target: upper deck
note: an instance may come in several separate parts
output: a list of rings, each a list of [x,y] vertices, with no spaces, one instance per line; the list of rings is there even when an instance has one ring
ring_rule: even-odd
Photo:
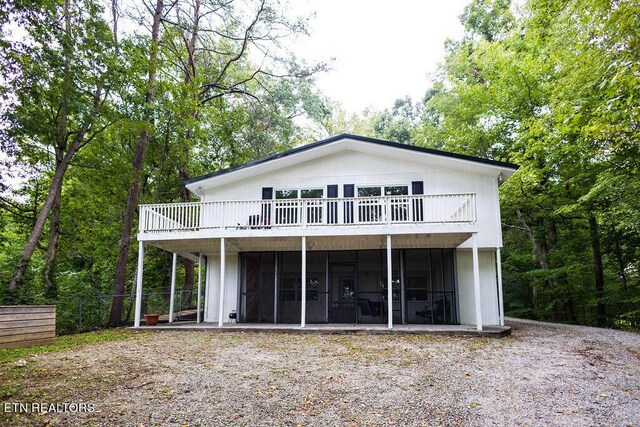
[[[440,233],[472,232],[476,229],[476,193],[460,193],[456,194],[441,194],[336,198],[320,198],[265,200],[240,200],[140,205],[140,241],[183,239],[188,236],[193,238],[242,237],[314,236],[385,234]]]

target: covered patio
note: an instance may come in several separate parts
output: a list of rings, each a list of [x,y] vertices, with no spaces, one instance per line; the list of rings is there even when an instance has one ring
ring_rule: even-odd
[[[478,251],[476,233],[463,227],[459,227],[453,232],[414,234],[407,230],[400,234],[370,234],[330,236],[287,236],[273,237],[259,236],[226,238],[222,237],[169,239],[163,238],[148,239],[146,243],[174,253],[171,286],[171,295],[175,295],[176,254],[188,257],[198,262],[197,282],[198,286],[198,307],[203,307],[206,314],[210,292],[215,293],[220,303],[213,318],[204,314],[205,327],[232,328],[244,327],[246,320],[239,326],[229,326],[224,323],[229,319],[223,313],[222,302],[225,298],[225,286],[219,286],[225,276],[225,256],[228,251],[236,255],[240,252],[273,249],[302,251],[301,261],[302,283],[306,283],[307,269],[307,250],[316,251],[335,249],[349,250],[366,249],[379,249],[386,254],[386,260],[381,267],[386,273],[386,296],[384,304],[388,313],[394,313],[390,303],[395,299],[392,295],[391,253],[393,247],[410,248],[454,248],[471,237],[473,258],[473,303],[475,307],[475,326],[468,322],[464,325],[438,325],[457,327],[457,331],[464,333],[468,328],[483,332],[480,304],[480,291],[478,271]],[[320,325],[314,320],[307,324],[308,314],[306,313],[307,289],[303,286],[301,290],[300,318],[298,324],[282,319],[271,324],[261,324],[258,328],[276,331],[295,328],[301,329],[306,327],[314,331],[321,330],[351,330],[351,321],[346,321],[327,318],[325,324]],[[139,241],[139,250],[135,326],[139,328],[141,317],[142,274],[144,259],[144,241]],[[393,321],[392,316],[385,318],[386,329],[414,331],[431,331],[431,327],[436,325],[403,325],[407,321]],[[206,263],[205,257],[219,260],[219,267],[206,276],[208,280],[203,280],[202,266]],[[384,324],[362,325],[358,321],[357,329],[373,331],[384,328]],[[169,312],[169,319],[173,320],[174,305],[172,297]],[[448,328],[440,329],[436,326],[435,332],[446,332]],[[203,320],[198,309],[197,324]],[[395,301],[396,309],[400,301]],[[204,304],[200,301],[204,295]]]
[[[410,248],[455,248],[471,237],[473,258],[472,303],[475,307],[475,322],[466,320],[464,329],[473,323],[477,331],[483,331],[481,307],[478,254],[476,232],[460,228],[452,232],[415,234],[406,229],[403,233],[393,234],[370,234],[330,236],[288,236],[274,237],[259,236],[228,238],[223,237],[168,239],[164,238],[148,239],[146,243],[174,253],[171,294],[175,294],[175,276],[176,254],[189,257],[198,262],[198,307],[204,306],[204,322],[210,325],[217,323],[217,327],[224,328],[227,317],[223,311],[222,303],[225,299],[227,284],[220,286],[224,281],[225,273],[225,256],[229,251],[237,258],[240,252],[272,249],[296,250],[301,251],[301,283],[306,283],[307,271],[307,250],[316,251],[335,249],[347,250],[368,249],[378,249],[387,254],[382,269],[386,274],[384,304],[387,313],[392,313],[400,304],[404,310],[405,304],[396,300],[392,309],[393,295],[391,256],[393,247]],[[316,328],[317,320],[309,319],[306,309],[308,299],[306,286],[301,288],[300,318],[296,320],[281,318],[268,325],[274,330],[280,330],[277,324],[289,325],[299,321],[295,327],[306,328],[308,318],[310,327]],[[137,281],[137,297],[135,326],[140,326],[141,314],[142,274],[144,255],[144,242],[140,240]],[[217,260],[218,267],[206,275],[207,280],[203,282],[202,265],[206,263],[205,257]],[[394,321],[388,314],[384,320],[388,329],[395,329],[406,323],[403,312],[403,319]],[[323,321],[329,324],[367,323],[359,321],[340,320],[328,317]],[[211,292],[218,296],[215,308],[207,306]],[[173,318],[173,300],[169,312],[169,319]],[[253,320],[237,318],[244,321],[252,324]],[[198,324],[202,320],[198,311]],[[200,302],[204,295],[204,305]],[[237,293],[231,290],[230,296]],[[216,314],[207,313],[214,310]],[[378,323],[376,327],[384,327]],[[503,325],[502,318],[499,324]]]

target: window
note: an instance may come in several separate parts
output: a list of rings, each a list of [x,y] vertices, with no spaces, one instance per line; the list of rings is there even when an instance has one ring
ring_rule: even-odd
[[[380,186],[368,186],[366,187],[358,187],[358,197],[372,197],[381,196],[382,192]]]
[[[386,186],[385,188],[384,186],[385,196],[387,196],[408,195],[408,186]]]
[[[380,196],[384,193],[385,196],[389,196],[408,195],[409,193],[408,189],[408,185],[379,186],[378,185],[374,186],[358,186],[358,197],[375,197]]]
[[[275,198],[278,199],[297,199],[298,197],[298,190],[276,190],[275,194],[276,192]]]
[[[406,196],[409,194],[408,185],[399,185],[381,186],[378,185],[374,186],[359,186],[357,190],[357,194],[359,198],[372,198],[358,201],[358,213],[360,222],[385,222],[386,202],[380,199],[372,199],[375,197],[379,197],[384,194],[384,196]],[[408,205],[410,201],[405,197],[393,197],[390,202],[390,221],[397,222],[407,221],[409,217]]]
[[[301,190],[301,198],[322,198],[323,196],[323,189],[305,189]]]
[[[301,223],[302,204],[299,199],[319,199],[323,198],[324,190],[319,188],[313,188],[309,189],[284,189],[275,191],[276,207],[276,224],[283,225],[296,225]],[[306,202],[306,223],[311,224],[317,224],[322,222],[322,209],[323,205],[322,201],[314,201]]]
[[[299,190],[297,189],[275,190],[275,200],[292,199],[297,199],[301,198],[305,199],[310,198],[323,198],[324,190],[320,188],[313,189],[303,189]]]

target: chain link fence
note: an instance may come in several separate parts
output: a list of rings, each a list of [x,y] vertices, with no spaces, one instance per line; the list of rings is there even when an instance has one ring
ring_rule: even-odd
[[[109,327],[111,305],[115,297],[123,298],[123,306],[121,324],[125,326],[133,326],[135,311],[135,293],[131,294],[102,294],[64,299],[57,302],[57,310],[56,327],[58,335],[65,335],[89,331]],[[176,291],[174,302],[174,321],[195,320],[196,314],[197,289],[189,291]],[[170,292],[151,292],[142,294],[142,310],[141,315],[153,313],[163,315],[168,315],[169,311]]]

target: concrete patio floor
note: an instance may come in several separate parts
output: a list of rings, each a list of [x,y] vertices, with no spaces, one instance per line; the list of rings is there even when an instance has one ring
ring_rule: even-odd
[[[299,324],[226,323],[222,327],[218,327],[217,323],[198,323],[197,322],[184,322],[162,323],[155,326],[142,326],[134,329],[147,331],[152,330],[162,331],[167,330],[198,330],[212,332],[263,332],[327,334],[416,334],[453,336],[502,337],[509,335],[511,331],[511,326],[485,326],[482,331],[478,331],[474,325],[420,325],[416,324],[406,325],[395,325],[389,330],[386,324],[308,324],[302,329]]]

